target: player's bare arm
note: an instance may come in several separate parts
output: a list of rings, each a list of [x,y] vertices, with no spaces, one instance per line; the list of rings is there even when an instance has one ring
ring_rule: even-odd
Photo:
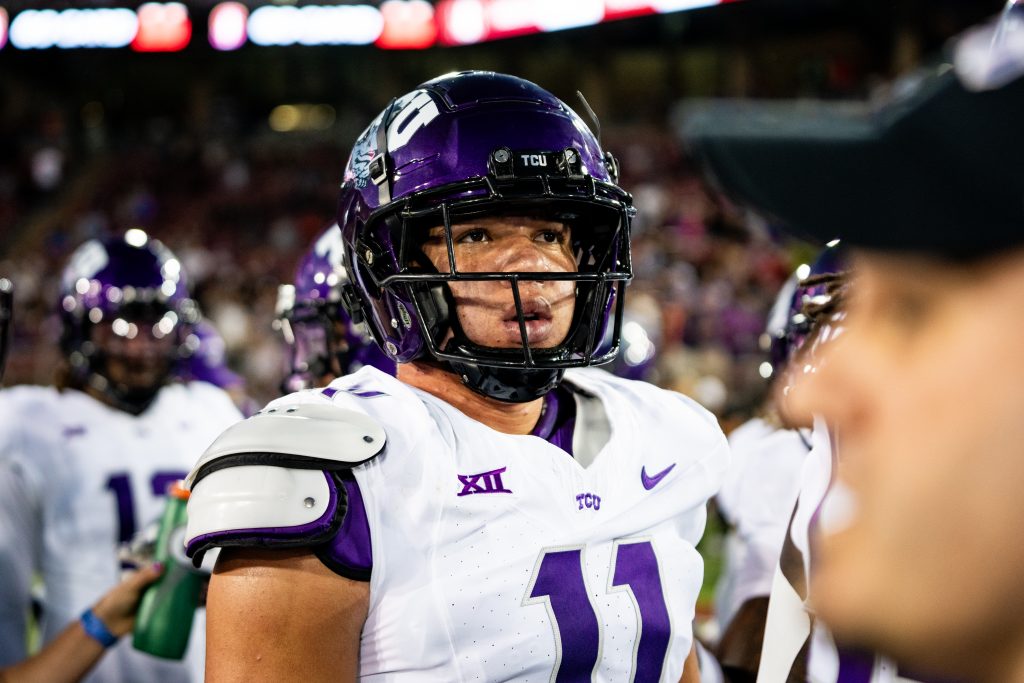
[[[247,683],[301,681],[305,683],[354,681],[356,677],[360,634],[368,610],[369,584],[344,578],[330,571],[317,557],[304,550],[244,550],[225,551],[219,560],[211,580],[208,598],[207,657],[206,680],[211,683],[242,682]]]

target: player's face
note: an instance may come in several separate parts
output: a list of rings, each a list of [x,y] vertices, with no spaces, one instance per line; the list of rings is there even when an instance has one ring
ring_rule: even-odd
[[[824,350],[815,373],[801,376],[804,384],[793,397],[803,411],[822,413],[834,428],[841,460],[840,480],[853,494],[850,518],[842,529],[821,538],[812,585],[812,599],[818,611],[837,634],[949,673],[992,666],[991,680],[1020,680],[997,669],[1024,652],[1024,375],[1024,249],[981,264],[962,266],[904,256],[858,254],[843,333]]]
[[[97,324],[92,333],[92,341],[103,351],[105,360],[104,373],[109,381],[129,391],[145,391],[163,385],[170,371],[170,365],[175,339],[173,334],[157,336],[153,332],[153,320],[120,320]]]
[[[486,217],[452,225],[452,236],[456,269],[461,272],[575,272],[576,266],[571,247],[570,228],[560,222],[524,217]],[[522,347],[522,342],[511,285],[505,281],[450,282],[460,325],[468,338],[478,345],[495,348]],[[575,304],[575,284],[570,281],[542,281],[521,279],[519,287],[530,347],[551,348],[563,342],[570,328]],[[443,227],[431,229],[423,251],[441,273],[449,270],[449,259]]]

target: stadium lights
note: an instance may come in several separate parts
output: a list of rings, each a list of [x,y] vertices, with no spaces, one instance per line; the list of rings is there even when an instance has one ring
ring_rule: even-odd
[[[383,31],[375,43],[377,47],[388,49],[423,49],[433,46],[437,39],[434,6],[425,0],[384,0],[379,8],[384,20]]]
[[[241,48],[247,40],[247,24],[249,16],[248,8],[240,2],[223,2],[213,8],[209,17],[208,39],[211,46],[215,49],[223,51],[235,50]]]
[[[108,9],[28,10],[18,13],[11,22],[9,39],[12,46],[19,49],[74,48],[118,48],[128,46],[135,37],[138,27],[137,15],[132,10],[121,8]]]
[[[249,7],[238,1],[219,2],[209,12],[207,38],[214,50],[237,50],[248,42],[260,46],[315,45],[373,45],[384,49],[419,50],[438,45],[468,45],[533,33],[552,32],[643,15],[684,11],[721,4],[730,0],[499,0],[438,0],[435,5],[425,0],[384,0],[379,7],[367,4],[325,5],[290,5],[266,4]],[[15,49],[80,48],[130,48],[142,52],[183,50],[191,43],[192,25],[187,6],[181,2],[144,2],[136,8],[32,9],[17,12],[8,24],[8,13],[0,6],[0,48],[8,41]]]
[[[286,6],[263,6],[253,10],[248,19],[247,28],[249,40],[255,44],[264,46],[275,45],[364,45],[374,43],[384,30],[384,19],[380,10],[368,5],[319,6],[309,5],[304,7]]]
[[[191,24],[186,6],[176,2],[166,3],[146,2],[135,11],[125,8],[71,9],[59,11],[51,9],[21,11],[10,24],[9,36],[11,45],[17,49],[78,48],[121,48],[130,46],[134,51],[147,52],[179,51],[188,45],[191,35]],[[6,11],[3,22],[6,27]]]
[[[131,44],[132,49],[139,52],[173,52],[183,50],[189,43],[193,31],[187,8],[180,2],[159,3],[155,2],[147,2],[137,9],[138,30]]]

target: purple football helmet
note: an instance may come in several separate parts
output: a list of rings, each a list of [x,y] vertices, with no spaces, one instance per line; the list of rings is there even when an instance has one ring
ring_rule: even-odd
[[[12,324],[13,310],[13,285],[9,279],[0,277],[0,379],[2,379],[4,372],[8,346],[9,332]]]
[[[138,415],[149,405],[163,385],[172,379],[176,364],[188,353],[186,340],[192,326],[198,319],[198,308],[189,295],[181,264],[171,251],[141,230],[131,229],[121,237],[87,241],[72,254],[61,278],[60,309],[62,328],[61,347],[70,365],[72,385],[101,392],[115,407]],[[101,326],[108,339],[123,344],[156,342],[168,350],[159,360],[161,367],[152,380],[142,384],[126,382],[110,376],[111,350],[96,335]]]
[[[426,358],[457,374],[473,390],[499,400],[518,402],[536,399],[557,386],[566,368],[609,362],[618,350],[625,285],[631,276],[629,229],[634,210],[631,196],[617,185],[617,161],[603,150],[585,123],[563,102],[531,82],[498,73],[473,71],[442,76],[391,102],[356,141],[345,172],[337,211],[351,284],[345,288],[344,302],[355,320],[365,320],[378,343],[397,363]],[[571,244],[576,260],[576,272],[460,272],[453,258],[452,223],[486,215],[528,216],[563,222],[571,227]],[[522,342],[516,348],[492,348],[474,344],[460,328],[448,282],[505,281],[512,291]],[[573,321],[564,341],[552,348],[529,348],[519,282],[552,280],[573,281],[577,293]],[[421,252],[428,229],[442,225],[452,267],[440,273]]]
[[[209,383],[224,389],[242,388],[244,382],[243,378],[228,367],[227,363],[226,344],[220,334],[211,322],[205,318],[201,318],[193,326],[185,341],[187,353],[178,367],[178,374],[184,381],[200,381]]]
[[[811,265],[801,264],[786,282],[780,291],[769,315],[766,333],[769,340],[769,352],[773,375],[778,373],[804,345],[811,331],[812,322],[805,313],[805,306],[810,303],[823,304],[830,297],[824,284],[807,284],[808,279],[827,274],[840,274],[846,271],[845,257],[839,239],[828,244]]]
[[[281,332],[289,351],[289,373],[283,383],[282,390],[289,392],[316,386],[328,377],[352,373],[364,366],[373,366],[389,374],[395,375],[395,362],[385,355],[363,324],[354,324],[342,304],[342,288],[349,280],[344,264],[341,232],[337,224],[331,224],[316,240],[299,265],[292,285],[282,285],[278,291],[276,328]]]

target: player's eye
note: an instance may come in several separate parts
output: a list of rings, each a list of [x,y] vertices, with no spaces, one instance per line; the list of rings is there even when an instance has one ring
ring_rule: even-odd
[[[550,244],[555,244],[563,242],[565,239],[565,232],[561,230],[556,230],[552,229],[542,231],[538,234],[537,239],[539,241]]]
[[[489,236],[486,230],[479,228],[473,228],[464,232],[456,238],[456,241],[460,243],[481,243],[489,240]]]

